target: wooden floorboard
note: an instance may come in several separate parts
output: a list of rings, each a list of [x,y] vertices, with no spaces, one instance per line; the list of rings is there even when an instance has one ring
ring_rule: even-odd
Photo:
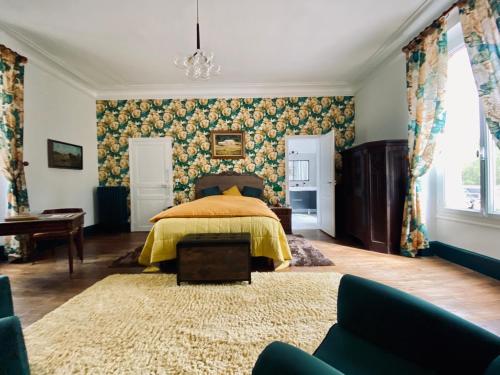
[[[495,333],[500,335],[500,282],[494,279],[438,258],[411,259],[399,256],[381,254],[360,249],[351,243],[335,240],[319,231],[313,230],[299,231],[336,263],[332,267],[291,267],[283,272],[330,272],[349,273],[378,281],[400,289],[427,300]],[[69,277],[64,246],[56,248],[53,255],[51,250],[45,252],[40,260],[33,264],[0,264],[0,273],[10,276],[12,285],[15,309],[24,326],[28,326],[96,282],[111,274],[118,273],[141,273],[141,268],[109,268],[111,261],[144,242],[147,233],[94,234],[85,239],[85,260],[83,264],[75,261],[75,273]]]

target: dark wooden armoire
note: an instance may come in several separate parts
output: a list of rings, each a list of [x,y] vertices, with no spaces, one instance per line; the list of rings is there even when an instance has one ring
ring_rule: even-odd
[[[360,240],[367,249],[385,253],[399,254],[399,248],[407,180],[407,155],[408,149],[407,140],[384,140],[362,144],[342,152],[343,161],[344,209],[345,230],[346,234],[353,236]]]

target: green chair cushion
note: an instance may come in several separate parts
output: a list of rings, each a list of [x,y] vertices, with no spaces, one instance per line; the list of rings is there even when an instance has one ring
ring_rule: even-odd
[[[409,361],[379,347],[352,334],[337,324],[332,327],[323,341],[313,355],[339,370],[350,375],[366,374],[375,375],[400,375],[398,374],[412,375],[433,374],[434,372]]]
[[[389,352],[402,359],[420,366],[433,369],[439,373],[447,373],[482,374],[500,351],[500,338],[493,334],[432,304],[398,290],[373,281],[350,275],[344,275],[340,283],[337,309],[339,326],[358,338],[378,347],[383,351]]]
[[[273,342],[265,348],[258,358],[251,375],[275,375],[279,374],[288,375],[304,375],[308,374],[323,375],[342,375],[342,373],[333,367],[303,351],[293,346],[280,342]]]
[[[11,293],[11,289],[9,279],[7,276],[0,276],[0,318],[2,318],[14,315],[12,297]]]
[[[484,375],[496,375],[500,374],[500,353],[496,358],[489,366]]]
[[[16,316],[11,316],[0,319],[0,373],[3,375],[26,375],[30,374],[28,359],[20,322]]]

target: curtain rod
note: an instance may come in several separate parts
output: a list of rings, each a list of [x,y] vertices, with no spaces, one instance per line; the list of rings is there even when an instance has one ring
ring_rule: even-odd
[[[26,64],[28,60],[26,57],[19,54],[2,44],[0,44],[0,52],[6,51],[7,53],[11,53],[18,56],[19,60],[21,64]]]
[[[419,41],[422,37],[426,36],[433,27],[435,23],[440,21],[443,17],[445,17],[454,9],[462,3],[466,3],[466,0],[459,0],[453,4],[447,9],[437,18],[421,32],[409,42],[406,46],[402,48],[402,51],[406,53],[407,52],[413,48]]]

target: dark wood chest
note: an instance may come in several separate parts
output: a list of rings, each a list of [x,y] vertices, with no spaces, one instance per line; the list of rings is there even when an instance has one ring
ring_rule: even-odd
[[[361,240],[366,248],[372,250],[380,252],[399,254],[404,202],[406,191],[408,167],[407,158],[408,148],[406,140],[386,140],[366,143],[342,152],[343,162],[343,172],[344,208],[345,232]]]
[[[249,233],[210,233],[208,234],[191,234],[184,237],[177,245],[177,282],[178,286],[182,282],[213,282],[236,281],[247,281],[251,284],[251,237]]]

